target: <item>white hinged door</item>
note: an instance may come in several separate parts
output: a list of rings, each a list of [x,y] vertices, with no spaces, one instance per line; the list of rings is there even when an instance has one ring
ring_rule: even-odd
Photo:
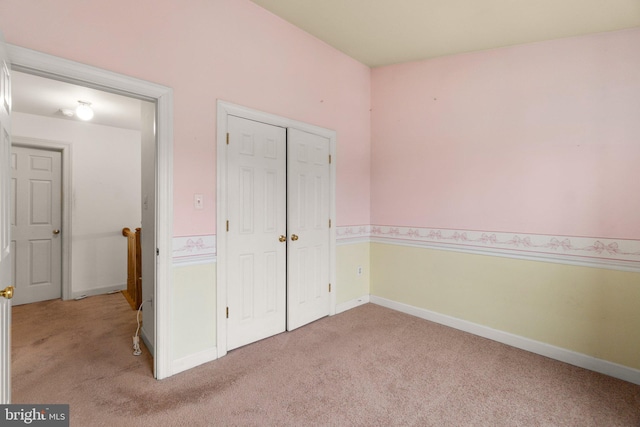
[[[287,139],[288,153],[288,166],[287,170],[288,190],[287,226],[289,237],[287,258],[288,262],[287,297],[288,314],[287,319],[287,329],[292,330],[328,315],[330,310],[329,251],[330,239],[329,221],[330,217],[330,166],[329,162],[330,142],[328,138],[294,129],[288,129]]]
[[[10,232],[11,212],[10,198],[11,190],[11,138],[10,120],[11,110],[11,95],[10,66],[6,48],[1,33],[0,36],[0,290],[2,294],[0,298],[0,404],[6,404],[10,403],[11,378],[10,367],[11,341],[10,337],[11,327],[11,307],[12,265]]]
[[[62,260],[61,207],[62,193],[61,186],[62,176],[61,167],[61,152],[25,147],[13,146],[11,160],[11,204],[13,212],[11,224],[11,239],[13,263],[14,290],[13,306],[17,305],[62,298],[61,272]]]
[[[226,230],[220,231],[227,233],[227,345],[228,350],[283,332],[286,326],[286,238],[286,178],[286,130],[282,128],[229,115],[228,121],[229,139],[228,151],[227,186],[228,220]]]

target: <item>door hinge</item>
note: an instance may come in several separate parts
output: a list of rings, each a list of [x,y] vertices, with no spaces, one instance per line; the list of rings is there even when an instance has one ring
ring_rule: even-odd
[[[333,163],[332,162],[332,157],[329,153],[329,164]]]
[[[226,223],[226,230],[228,233],[229,229],[229,220],[227,220]]]
[[[230,135],[228,132],[226,135],[226,144],[229,145]]]
[[[156,255],[159,256],[159,248],[156,248]]]
[[[228,320],[229,316],[229,307],[226,307],[226,317]]]
[[[330,218],[329,220],[329,228],[333,227],[332,226],[332,222]]]
[[[329,283],[328,290],[329,288],[329,292],[331,292],[331,283]]]

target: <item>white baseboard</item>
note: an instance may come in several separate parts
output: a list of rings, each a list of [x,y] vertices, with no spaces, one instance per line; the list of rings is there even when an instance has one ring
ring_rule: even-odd
[[[173,361],[171,367],[171,376],[187,370],[203,364],[217,359],[218,357],[217,353],[217,349],[216,347],[208,349],[195,354],[184,357]]]
[[[126,283],[122,284],[118,284],[103,287],[77,291],[73,291],[71,294],[71,299],[75,299],[81,297],[86,297],[106,294],[117,291],[121,291],[126,289]]]
[[[632,368],[590,356],[523,337],[464,320],[445,315],[432,311],[372,295],[369,302],[382,306],[447,326],[470,333],[550,358],[640,385],[640,370]]]
[[[155,355],[154,345],[153,347],[152,342],[149,338],[144,326],[142,326],[140,333],[141,339],[142,337],[143,342],[149,351],[152,356]]]
[[[335,314],[338,314],[356,307],[370,302],[370,295],[364,295],[364,296],[336,305],[336,309]]]

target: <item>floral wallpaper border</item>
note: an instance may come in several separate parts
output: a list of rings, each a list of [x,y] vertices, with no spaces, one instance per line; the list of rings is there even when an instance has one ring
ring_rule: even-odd
[[[338,242],[347,243],[359,241],[367,238],[371,241],[429,247],[523,258],[532,258],[558,262],[605,267],[635,271],[640,271],[640,240],[548,235],[502,232],[465,230],[439,229],[419,227],[385,226],[377,225],[353,226],[338,227],[337,234]]]
[[[498,256],[573,264],[640,272],[640,240],[566,236],[468,230],[439,229],[419,227],[385,226],[377,225],[354,225],[336,227],[337,245],[367,242],[378,242],[475,253]],[[173,237],[173,261],[175,265],[209,262],[216,262],[216,235]]]
[[[204,235],[202,236],[186,236],[174,237],[172,243],[173,248],[172,255],[174,264],[189,264],[207,262],[215,262],[217,253],[216,240],[216,235]]]

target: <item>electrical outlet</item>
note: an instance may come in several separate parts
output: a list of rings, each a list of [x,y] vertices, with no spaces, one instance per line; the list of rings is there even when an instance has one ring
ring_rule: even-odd
[[[357,269],[357,275],[360,276],[361,276],[363,272],[363,269],[360,265]]]

